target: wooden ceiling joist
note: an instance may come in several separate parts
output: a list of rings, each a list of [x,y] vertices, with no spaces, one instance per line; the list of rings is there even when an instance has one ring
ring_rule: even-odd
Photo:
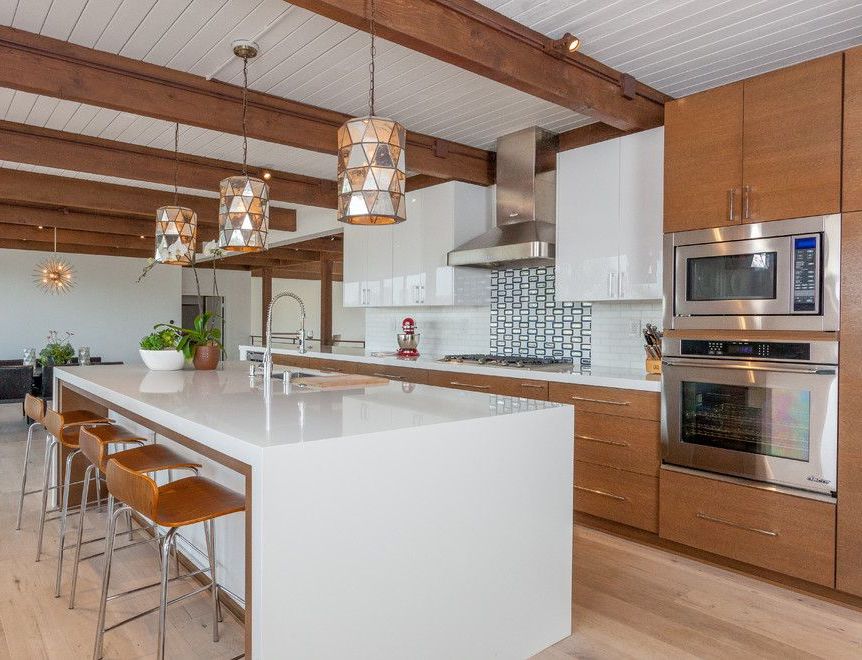
[[[663,124],[663,106],[667,96],[580,53],[561,54],[552,47],[553,40],[473,0],[375,0],[375,20],[377,33],[385,39],[567,108],[623,130],[651,128]],[[367,0],[288,0],[293,4],[357,29],[368,31]]]
[[[143,235],[154,239],[155,223],[151,220],[72,212],[67,210],[0,204],[0,223],[33,227],[39,227],[89,231],[107,234],[117,234],[127,236],[138,236]],[[211,234],[215,237],[216,229],[213,225]]]
[[[219,180],[242,172],[241,164],[180,153],[177,167],[174,152],[0,120],[0,160],[2,160],[170,185],[174,182],[175,166],[179,187],[218,190]],[[269,180],[271,199],[281,201],[335,209],[337,204],[335,181],[266,169],[271,176]],[[250,169],[252,174],[262,176],[264,170]]]
[[[160,206],[173,203],[173,192],[98,182],[88,180],[0,168],[0,202],[15,205],[73,209],[77,211],[154,220],[156,209]],[[193,209],[198,213],[198,221],[201,226],[218,226],[218,198],[213,198],[180,194],[178,202]],[[296,210],[270,207],[270,229],[296,231]]]
[[[0,86],[233,134],[241,133],[242,88],[202,77],[0,25]],[[253,91],[249,95],[247,129],[249,137],[335,155],[337,148],[336,132],[348,115]],[[407,168],[412,171],[447,179],[454,179],[485,185],[494,182],[494,162],[492,153],[462,144],[445,142],[446,149],[439,149],[440,141],[431,136],[408,132]]]
[[[154,250],[154,239],[150,236],[135,236],[100,233],[89,231],[62,229],[57,229],[57,238],[58,244],[87,246],[130,249],[137,249],[145,251],[150,255]],[[53,242],[53,227],[40,228],[15,224],[0,224],[0,239],[22,240],[40,242]]]
[[[82,254],[106,256],[114,256],[140,258],[148,258],[153,255],[153,251],[133,248],[116,248],[101,246],[73,244],[57,243],[57,253],[74,254]],[[54,252],[53,237],[50,242],[0,238],[0,249],[31,250],[43,252]]]

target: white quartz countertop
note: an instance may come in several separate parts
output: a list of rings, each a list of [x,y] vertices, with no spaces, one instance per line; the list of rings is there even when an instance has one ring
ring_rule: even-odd
[[[421,385],[394,382],[345,390],[318,390],[293,387],[290,393],[284,393],[282,381],[273,381],[272,396],[267,400],[262,389],[261,378],[250,379],[248,362],[225,362],[220,369],[212,371],[185,370],[172,372],[149,371],[143,364],[55,367],[55,378],[195,439],[203,437],[213,441],[234,442],[250,450],[477,419],[553,408],[557,404]],[[299,370],[277,367],[275,372]]]
[[[576,364],[572,370],[562,372],[523,368],[513,368],[444,362],[439,361],[442,356],[421,356],[415,359],[401,358],[393,354],[373,352],[352,348],[333,347],[322,351],[309,351],[303,354],[307,357],[393,366],[477,374],[524,379],[577,384],[657,392],[661,390],[661,377],[656,375],[647,375],[643,370],[625,369],[593,366],[589,370],[581,369]],[[265,347],[244,345],[239,347],[242,358],[249,352],[263,352]],[[273,353],[287,355],[299,355],[295,348],[273,347]]]

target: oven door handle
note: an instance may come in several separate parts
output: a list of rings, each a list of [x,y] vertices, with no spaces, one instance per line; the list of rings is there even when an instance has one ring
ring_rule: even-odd
[[[779,366],[759,366],[753,365],[749,366],[736,364],[724,364],[717,361],[706,364],[700,360],[693,360],[666,358],[662,360],[663,364],[670,366],[686,366],[713,369],[719,369],[784,373],[823,375],[836,375],[837,369],[833,367],[794,367],[785,365]]]

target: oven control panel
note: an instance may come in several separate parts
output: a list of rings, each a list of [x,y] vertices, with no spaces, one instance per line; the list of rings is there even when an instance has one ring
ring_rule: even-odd
[[[793,236],[793,275],[792,312],[802,314],[817,314],[819,309],[820,236],[816,234],[804,236]]]
[[[777,342],[702,340],[682,340],[681,345],[682,356],[696,356],[753,359],[796,360],[810,360],[810,344],[803,342]]]

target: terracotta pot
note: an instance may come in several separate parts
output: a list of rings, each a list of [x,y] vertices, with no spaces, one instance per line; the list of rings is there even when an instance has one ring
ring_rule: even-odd
[[[221,349],[218,345],[201,345],[196,348],[193,360],[194,367],[199,370],[214,370],[218,365],[220,359]]]

